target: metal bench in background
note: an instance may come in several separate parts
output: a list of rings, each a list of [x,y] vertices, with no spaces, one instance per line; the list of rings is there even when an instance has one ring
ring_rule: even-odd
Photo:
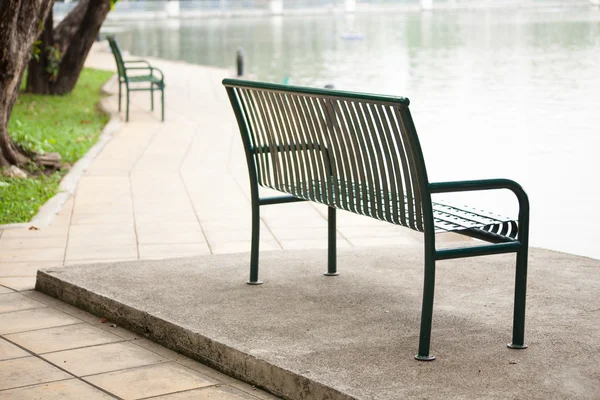
[[[409,100],[401,97],[383,96],[340,91],[225,79],[224,83],[237,120],[245,151],[250,179],[252,206],[252,234],[249,284],[260,284],[258,276],[260,222],[260,206],[310,200],[328,206],[328,276],[337,275],[336,258],[336,208],[396,224],[424,233],[424,286],[419,347],[416,359],[425,361],[436,359],[430,352],[430,345],[436,262],[448,259],[506,253],[516,253],[516,276],[512,341],[508,346],[515,349],[525,349],[524,336],[529,221],[529,198],[518,183],[505,179],[433,183],[429,182],[421,148],[409,109]],[[477,210],[432,201],[432,193],[509,189],[516,195],[519,203],[519,215],[517,221]],[[489,243],[471,247],[436,249],[435,236],[439,232],[454,232],[476,238]],[[283,192],[286,196],[263,198],[259,196],[258,185]]]
[[[121,111],[121,103],[122,85],[125,84],[126,94],[126,121],[129,122],[130,95],[129,91],[150,91],[151,99],[151,110],[154,110],[154,91],[161,91],[161,118],[164,122],[165,107],[164,109],[164,90],[165,86],[163,73],[158,68],[150,66],[150,63],[144,60],[124,60],[119,46],[114,36],[108,36],[107,38],[116,62],[119,80],[119,93],[118,110]],[[129,74],[129,71],[134,71],[134,75]]]

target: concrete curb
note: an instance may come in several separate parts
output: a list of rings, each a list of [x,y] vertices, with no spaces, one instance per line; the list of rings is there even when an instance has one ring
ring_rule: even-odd
[[[110,119],[101,132],[95,145],[79,160],[74,164],[69,172],[64,176],[59,185],[59,192],[42,205],[35,216],[29,222],[12,224],[0,225],[0,230],[8,229],[27,228],[31,226],[42,227],[52,224],[58,214],[70,197],[74,196],[79,182],[82,176],[113,136],[117,132],[121,129],[121,122],[119,114],[110,110],[108,103],[110,97],[101,100],[98,107],[105,113],[110,115]],[[114,84],[116,74],[101,87],[101,92],[109,96],[115,95],[107,89]]]
[[[297,400],[319,399],[330,400],[355,400],[356,398],[311,379],[221,343],[183,326],[177,325],[144,311],[139,310],[106,296],[91,291],[85,288],[51,275],[55,271],[49,270],[38,270],[35,289],[41,292],[96,315],[107,319],[116,324],[143,336],[163,346],[200,362],[227,375],[248,383],[284,399]]]

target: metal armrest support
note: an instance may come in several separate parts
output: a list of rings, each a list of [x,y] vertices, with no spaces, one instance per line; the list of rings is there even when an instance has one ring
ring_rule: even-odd
[[[143,67],[126,67],[127,72],[128,71],[133,70],[148,70],[150,71],[150,75],[154,76],[154,71],[157,71],[160,75],[160,81],[162,81],[164,80],[164,76],[163,72],[159,69],[151,66],[145,66]]]
[[[415,359],[422,360],[431,360],[435,358],[429,354],[429,346],[433,300],[433,290],[435,271],[435,261],[439,260],[516,252],[516,269],[512,341],[507,346],[513,349],[527,349],[524,339],[526,293],[529,219],[529,203],[528,196],[519,184],[511,180],[505,179],[487,179],[481,180],[429,183],[428,188],[430,193],[441,193],[471,191],[505,189],[512,191],[519,201],[518,234],[518,240],[514,242],[463,248],[435,250],[434,238],[430,239],[434,246],[431,256],[435,259],[428,264],[426,252],[426,271],[421,333],[419,352]]]
[[[164,76],[163,72],[159,69],[155,67],[151,67],[152,72],[156,71],[157,72],[160,74],[160,80],[163,81],[164,81]]]
[[[509,251],[512,250],[516,251],[522,247],[528,247],[529,213],[529,203],[528,196],[519,184],[509,179],[487,179],[483,180],[459,181],[430,183],[428,187],[430,193],[443,193],[473,191],[505,189],[512,191],[518,199],[519,205],[518,224],[519,228],[518,235],[518,242],[511,244],[484,246],[478,246],[469,251],[464,249],[441,250],[437,251],[438,259],[454,258],[460,256],[470,256],[483,255],[479,253],[494,254],[502,248]],[[480,251],[476,250],[480,247]]]
[[[529,220],[529,203],[528,196],[520,185],[514,181],[507,179],[487,179],[483,180],[457,181],[430,183],[428,187],[430,193],[447,193],[452,192],[475,191],[488,190],[507,189],[513,192],[517,198],[519,203],[519,226],[520,224]]]

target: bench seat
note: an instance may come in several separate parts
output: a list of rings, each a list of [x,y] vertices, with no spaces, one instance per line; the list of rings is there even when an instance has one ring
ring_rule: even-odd
[[[458,205],[451,202],[438,200],[432,202],[435,234],[453,232],[494,243],[513,242],[517,240],[518,232],[518,221],[512,218],[500,215],[468,205]],[[387,214],[385,209],[395,202],[398,209],[405,208],[405,225],[415,230],[422,231],[415,227],[415,221],[410,222],[411,212],[408,208],[408,199],[405,195],[400,202],[397,194],[380,191],[380,196],[372,202],[369,195],[373,191],[360,185],[346,183],[342,184],[338,181],[336,187],[332,188],[330,192],[337,192],[340,197],[346,199],[346,203],[352,212],[366,216],[379,215],[378,219],[397,224],[403,221],[390,221],[383,217]],[[313,181],[308,190],[305,185],[278,187],[278,190],[298,198],[327,205],[330,194],[326,191],[327,183]],[[366,199],[361,195],[366,192]],[[413,209],[416,208],[413,201]],[[377,210],[372,210],[373,206]],[[360,207],[364,207],[364,211]]]
[[[162,79],[158,77],[150,75],[140,75],[136,76],[129,76],[128,78],[129,82],[133,83],[148,82],[155,84],[156,84],[159,89],[164,87],[164,83]]]

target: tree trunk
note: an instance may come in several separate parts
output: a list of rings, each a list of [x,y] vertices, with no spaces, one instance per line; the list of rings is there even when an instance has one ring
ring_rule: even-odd
[[[40,21],[44,21],[55,0],[0,0],[0,167],[24,164],[29,159],[24,153],[20,152],[8,134],[8,121],[15,101],[17,97],[24,69],[30,57],[32,46],[40,32]]]
[[[73,90],[81,72],[86,58],[110,9],[111,0],[80,0],[76,6],[54,30],[52,22],[46,21],[44,32],[40,38],[41,42],[41,52],[38,60],[32,59],[29,65],[29,69],[27,85],[27,91],[42,94],[67,94]]]
[[[54,46],[53,29],[53,13],[51,9],[45,21],[43,30],[38,39],[41,43],[38,44],[39,53],[37,57],[32,57],[29,62],[27,70],[28,70],[26,86],[26,91],[38,94],[51,94],[50,86],[53,80],[52,75],[48,72],[49,68],[48,53],[49,49],[46,46]]]

